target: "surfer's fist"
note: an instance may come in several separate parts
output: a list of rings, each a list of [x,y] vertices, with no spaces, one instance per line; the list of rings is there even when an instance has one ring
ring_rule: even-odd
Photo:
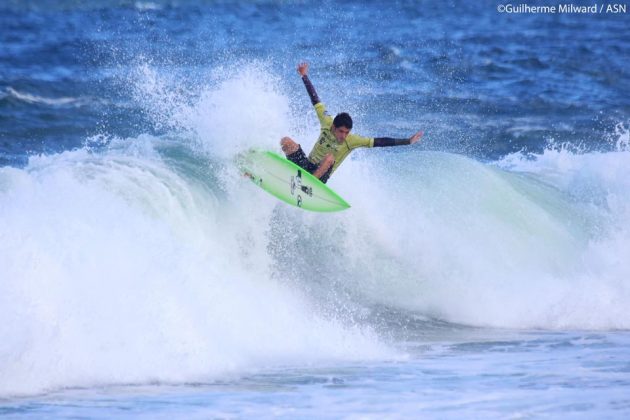
[[[309,66],[309,64],[305,62],[301,62],[303,63],[299,63],[297,69],[298,72],[302,77],[307,75]]]
[[[410,137],[410,144],[413,144],[419,141],[421,138],[423,134],[423,131],[418,131],[417,133]]]

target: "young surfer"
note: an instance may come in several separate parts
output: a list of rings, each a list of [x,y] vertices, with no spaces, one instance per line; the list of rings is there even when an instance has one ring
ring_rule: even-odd
[[[351,151],[360,147],[380,147],[406,145],[414,144],[422,138],[423,132],[419,131],[409,138],[399,139],[384,137],[371,138],[349,133],[354,125],[349,114],[344,112],[336,115],[334,119],[326,112],[325,106],[320,100],[313,86],[308,77],[308,63],[299,63],[297,70],[301,76],[321,124],[321,131],[318,139],[307,158],[300,145],[288,137],[283,137],[280,143],[283,151],[288,159],[311,173],[325,183]]]

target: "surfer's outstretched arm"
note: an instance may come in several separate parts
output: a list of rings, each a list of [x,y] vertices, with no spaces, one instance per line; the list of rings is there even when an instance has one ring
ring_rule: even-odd
[[[374,138],[374,142],[373,147],[384,147],[393,146],[408,145],[413,144],[420,140],[423,134],[423,131],[419,131],[409,138],[399,139],[387,137],[380,137]]]
[[[317,94],[313,85],[308,77],[308,69],[309,65],[305,62],[299,64],[297,70],[300,75],[308,93],[310,98],[313,105],[315,105],[320,102],[320,100]]]

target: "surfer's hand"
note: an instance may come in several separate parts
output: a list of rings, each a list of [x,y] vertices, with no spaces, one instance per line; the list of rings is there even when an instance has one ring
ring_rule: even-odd
[[[309,66],[309,64],[305,62],[299,63],[297,70],[298,72],[302,77],[307,75]]]
[[[410,144],[413,144],[419,141],[421,138],[423,134],[423,131],[418,131],[417,133],[410,137],[409,142],[410,140]]]

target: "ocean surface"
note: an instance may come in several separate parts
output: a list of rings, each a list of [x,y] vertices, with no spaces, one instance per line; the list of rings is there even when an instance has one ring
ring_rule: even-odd
[[[425,1],[36,1],[0,1],[0,417],[15,418],[621,418],[630,415],[630,13],[500,13],[501,2]],[[336,214],[312,214],[280,203],[240,176],[233,162],[238,153],[253,147],[279,151],[279,138],[289,135],[309,150],[318,135],[318,122],[296,68],[300,61],[310,62],[310,78],[331,113],[347,111],[354,117],[354,132],[368,136],[404,137],[424,129],[424,139],[414,146],[356,150],[328,182],[353,207]]]

